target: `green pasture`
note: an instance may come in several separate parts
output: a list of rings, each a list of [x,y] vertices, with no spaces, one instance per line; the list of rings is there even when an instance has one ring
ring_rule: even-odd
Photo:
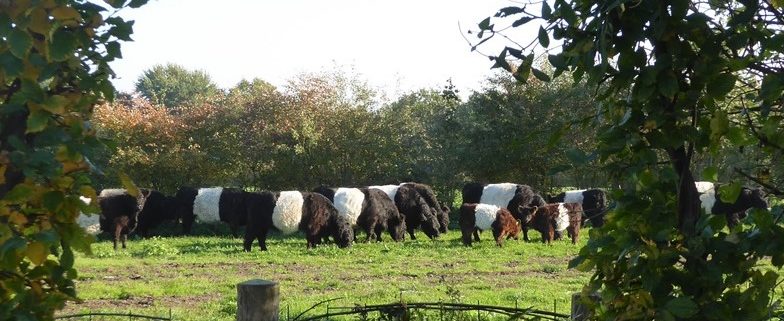
[[[589,274],[567,269],[568,262],[587,240],[587,229],[581,233],[580,243],[576,246],[565,240],[546,245],[539,242],[539,233],[531,232],[533,242],[508,240],[502,248],[496,246],[489,231],[482,233],[483,241],[469,248],[461,244],[459,230],[453,230],[433,242],[420,232],[416,241],[410,240],[400,243],[391,242],[387,234],[383,243],[360,243],[347,250],[328,245],[307,251],[302,235],[284,237],[274,233],[268,241],[269,252],[260,252],[254,243],[253,253],[243,252],[241,239],[229,237],[225,227],[202,227],[199,234],[215,236],[176,237],[172,236],[130,241],[128,249],[114,252],[110,239],[94,243],[92,256],[79,256],[76,265],[79,272],[77,287],[82,303],[71,303],[60,314],[87,312],[130,312],[149,315],[168,316],[170,310],[175,320],[234,320],[236,311],[236,283],[257,278],[279,281],[280,285],[282,318],[296,315],[320,301],[339,298],[329,303],[331,307],[364,304],[392,303],[401,300],[412,302],[455,302],[526,307],[568,313],[571,293],[579,290],[588,278]],[[324,306],[309,313],[324,313]]]

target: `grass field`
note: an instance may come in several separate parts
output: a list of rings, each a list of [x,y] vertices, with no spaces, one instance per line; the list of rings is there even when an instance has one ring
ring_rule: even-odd
[[[482,234],[483,240],[469,249],[460,243],[460,230],[453,230],[436,241],[429,240],[420,232],[416,241],[408,240],[402,243],[391,242],[387,234],[383,243],[359,243],[348,249],[338,249],[333,244],[306,251],[305,240],[299,235],[284,237],[274,234],[268,242],[269,252],[260,252],[256,246],[251,253],[242,252],[241,240],[224,235],[225,229],[220,226],[219,236],[163,237],[131,241],[127,250],[114,251],[110,240],[101,241],[93,245],[94,256],[77,258],[78,279],[77,290],[84,303],[69,304],[62,314],[92,311],[130,312],[159,316],[168,315],[170,309],[176,320],[234,320],[236,311],[236,283],[257,278],[279,281],[280,285],[282,320],[289,313],[293,316],[323,300],[341,298],[330,303],[333,307],[396,302],[401,299],[411,302],[456,302],[526,307],[568,313],[571,293],[579,290],[588,278],[589,274],[567,269],[567,264],[587,238],[587,230],[582,231],[581,242],[576,246],[565,240],[549,245],[539,243],[539,233],[531,232],[533,242],[509,240],[502,249],[496,246],[489,231]]]

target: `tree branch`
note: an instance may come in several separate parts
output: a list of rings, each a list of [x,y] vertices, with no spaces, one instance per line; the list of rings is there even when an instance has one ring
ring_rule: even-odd
[[[733,167],[734,171],[742,176],[746,177],[746,178],[751,180],[768,190],[769,193],[779,196],[784,196],[784,191],[768,183],[761,181],[760,179],[746,173],[740,169],[736,167]]]

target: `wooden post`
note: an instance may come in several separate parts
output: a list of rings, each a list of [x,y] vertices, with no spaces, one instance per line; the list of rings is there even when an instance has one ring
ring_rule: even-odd
[[[238,307],[237,312],[237,321],[279,321],[279,288],[277,282],[257,279],[241,282],[237,286],[237,303]]]
[[[571,305],[571,321],[585,321],[589,320],[592,315],[588,307],[583,304],[582,299],[582,293],[578,292],[572,294]],[[594,293],[589,296],[590,300],[597,302],[601,297],[596,293]]]

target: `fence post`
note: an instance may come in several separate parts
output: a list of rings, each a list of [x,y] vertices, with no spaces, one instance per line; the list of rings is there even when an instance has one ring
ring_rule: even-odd
[[[582,297],[582,293],[578,292],[572,294],[571,305],[571,321],[587,321],[592,316],[591,312],[587,306],[583,304]],[[597,293],[594,293],[588,296],[591,301],[598,302],[600,297]]]
[[[279,287],[277,282],[255,279],[237,284],[237,321],[279,321]]]

